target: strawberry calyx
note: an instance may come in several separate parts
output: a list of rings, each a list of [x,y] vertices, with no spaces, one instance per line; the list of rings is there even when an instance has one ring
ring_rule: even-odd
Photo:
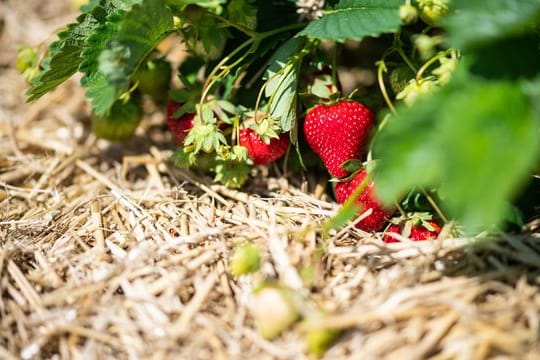
[[[312,64],[308,72],[305,86],[306,90],[302,95],[305,100],[307,109],[319,104],[332,105],[341,100],[342,86],[337,73],[334,68],[320,61],[318,63]]]
[[[433,240],[437,238],[441,231],[441,227],[431,214],[426,212],[416,212],[414,213],[409,213],[390,219],[390,224],[385,233],[383,240],[386,243],[390,243],[399,241],[391,233],[396,233],[413,241],[422,241],[431,239]]]

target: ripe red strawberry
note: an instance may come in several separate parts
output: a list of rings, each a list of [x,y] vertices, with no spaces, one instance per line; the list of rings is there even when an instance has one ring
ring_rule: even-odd
[[[397,234],[401,234],[401,230],[399,225],[395,224],[393,224],[387,229],[383,238],[383,242],[388,243],[394,243],[399,241],[394,237],[391,235],[392,233]]]
[[[436,239],[441,231],[440,225],[436,222],[432,220],[428,220],[421,224],[415,225],[411,228],[410,239],[415,241],[419,241],[431,239]]]
[[[250,128],[245,128],[239,130],[239,144],[247,148],[249,157],[252,159],[255,164],[268,164],[282,157],[286,152],[290,142],[288,134],[283,133],[277,138],[271,138],[268,144],[259,136],[256,131]]]
[[[356,200],[356,204],[360,205],[362,213],[372,208],[372,211],[370,215],[356,224],[356,227],[362,230],[370,232],[379,231],[386,223],[388,218],[393,214],[394,210],[383,207],[381,203],[376,197],[374,190],[375,185],[373,181],[370,181],[364,188]],[[356,188],[362,184],[367,174],[366,170],[362,168],[350,181],[337,183],[335,189],[336,199],[338,203],[343,203],[349,198]]]
[[[187,135],[189,131],[193,126],[193,120],[195,117],[195,113],[187,113],[182,115],[178,118],[174,117],[175,112],[183,105],[172,100],[169,100],[167,104],[167,124],[170,131],[174,134],[176,143],[179,146],[183,146],[184,139]]]
[[[305,118],[304,127],[305,138],[312,150],[320,156],[330,174],[341,179],[350,173],[340,166],[348,160],[362,157],[370,135],[374,116],[370,109],[358,102],[354,101],[341,101],[329,106],[320,104],[311,109]]]

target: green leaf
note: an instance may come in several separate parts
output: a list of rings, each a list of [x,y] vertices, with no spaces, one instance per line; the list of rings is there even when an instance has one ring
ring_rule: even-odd
[[[221,57],[223,51],[228,37],[228,31],[217,17],[210,12],[202,9],[193,9],[191,8],[182,14],[182,25],[180,32],[184,43],[191,54],[201,58],[206,62],[216,60]]]
[[[439,192],[443,200],[443,207],[469,230],[485,229],[500,224],[507,207],[507,201],[511,200],[525,180],[538,155],[538,118],[534,118],[531,99],[519,87],[509,82],[489,82],[473,81],[469,78],[467,82],[449,85],[429,97],[421,99],[410,108],[399,107],[397,116],[391,119],[374,140],[374,154],[379,159],[374,173],[379,195],[387,202],[397,200],[414,186],[439,186]]]
[[[540,73],[540,47],[533,44],[540,44],[540,34],[528,33],[519,36],[506,38],[496,42],[479,47],[467,54],[470,59],[470,68],[471,72],[489,79],[508,79],[531,78]]]
[[[220,13],[222,9],[220,6],[226,2],[226,0],[168,0],[167,3],[181,8],[182,9],[189,5],[195,5],[199,6],[203,8],[210,9],[214,10],[216,13]]]
[[[59,39],[49,46],[49,52],[42,64],[43,69],[39,76],[35,79],[32,85],[27,92],[28,100],[33,101],[38,99],[45,94],[55,88],[69,78],[77,71],[82,59],[80,55],[81,54],[84,42],[88,36],[98,25],[98,21],[90,14],[83,14],[77,18],[77,22],[68,25],[67,30],[63,31],[58,34]]]
[[[503,38],[517,36],[527,32],[531,32],[538,24],[540,20],[540,1],[536,0],[453,0],[451,6],[456,10],[450,14],[443,23],[448,31],[449,43],[453,46],[465,50]]]
[[[100,2],[93,1],[83,8],[83,14],[78,17],[76,22],[68,25],[66,30],[58,33],[58,40],[52,43],[49,47],[47,56],[42,63],[42,71],[34,81],[32,86],[27,93],[29,101],[36,100],[48,92],[51,91],[74,74],[83,65],[85,57],[85,50],[88,46],[87,40],[94,34],[99,32],[107,17],[110,16],[119,10],[129,8],[134,1],[120,0],[104,0]]]
[[[107,22],[93,33],[87,41],[88,45],[83,54],[85,60],[81,66],[81,70],[86,74],[82,81],[82,85],[87,88],[87,97],[91,99],[91,105],[94,112],[98,114],[106,114],[116,99],[129,90],[131,77],[145,58],[155,47],[163,37],[173,30],[173,22],[172,15],[164,0],[140,0],[127,11],[120,10],[107,18]]]
[[[231,0],[227,6],[228,19],[232,22],[236,24],[246,28],[250,30],[255,30],[257,26],[257,9],[253,5],[253,0]]]
[[[279,119],[280,126],[283,132],[290,131],[296,118],[297,85],[298,79],[298,73],[301,62],[301,57],[296,56],[305,44],[305,40],[301,38],[292,38],[279,48],[274,54],[269,62],[265,77],[268,81],[265,90],[265,95],[268,99],[268,113],[273,118]]]
[[[251,167],[245,162],[233,161],[221,161],[216,165],[215,170],[216,174],[214,180],[229,187],[238,188],[242,186],[249,177],[249,172]]]
[[[329,39],[342,42],[348,39],[359,40],[367,36],[377,36],[383,33],[395,32],[399,29],[401,22],[399,15],[399,7],[403,4],[403,0],[341,0],[336,7],[327,11],[320,19],[313,21],[302,31],[297,35],[302,35],[318,39]]]
[[[324,229],[326,232],[332,229],[339,229],[343,227],[350,221],[351,221],[360,213],[361,209],[360,205],[353,204],[349,206],[343,206],[336,215],[329,219],[329,221],[324,225]]]

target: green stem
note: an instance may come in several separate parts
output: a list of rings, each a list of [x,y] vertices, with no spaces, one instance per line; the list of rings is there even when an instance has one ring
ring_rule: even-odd
[[[208,76],[203,86],[203,92],[200,100],[199,107],[198,111],[200,112],[203,104],[210,90],[215,83],[220,80],[223,75],[229,72],[232,67],[230,66],[224,68],[222,72],[218,75],[216,75],[221,68],[225,66],[225,65],[231,58],[235,56],[241,51],[248,46],[254,44],[256,38],[254,37],[247,40],[239,46],[228,55],[223,58],[212,70]],[[242,61],[247,55],[245,55],[241,57]]]
[[[338,90],[337,77],[337,46],[338,46],[337,42],[334,42],[333,52],[332,57],[332,83]]]
[[[447,218],[444,214],[441,209],[435,201],[432,196],[428,194],[426,190],[423,187],[421,190],[424,195],[427,199],[430,204],[438,215],[444,222],[444,223],[448,223],[448,219]]]
[[[286,65],[278,71],[269,79],[264,84],[263,88],[265,88],[272,79],[276,76],[280,75],[282,77],[279,83],[276,87],[277,90],[283,83],[291,71],[295,69],[298,71],[298,69],[304,57],[311,52],[313,46],[316,42],[309,41],[293,58],[292,66],[288,69]],[[270,107],[274,100],[277,92],[275,90],[270,97],[266,106],[267,111],[265,112],[270,112]],[[258,104],[260,99],[258,97],[257,102],[256,111],[258,108]],[[257,111],[254,118],[257,119]],[[261,93],[258,95],[262,95],[262,91]]]
[[[261,41],[271,36],[284,32],[297,29],[306,26],[302,23],[296,23],[298,24],[293,24],[261,33],[252,33],[252,36],[226,56],[215,66],[208,76],[203,86],[203,90],[199,104],[198,112],[201,117],[201,112],[202,106],[212,86],[222,79],[225,76],[236,66],[242,62],[251,53],[255,51]],[[248,46],[252,47],[242,56],[232,64],[225,66],[229,60],[246,48]]]
[[[340,209],[338,214],[331,218],[325,221],[322,225],[322,234],[324,239],[326,239],[330,230],[332,229],[332,224],[336,216],[339,216],[340,213],[346,212],[353,208],[358,208],[357,215],[362,213],[366,209],[362,209],[358,204],[357,206],[356,201],[364,190],[371,180],[371,175],[367,173],[362,182],[351,194],[343,204]]]
[[[430,66],[441,58],[448,55],[450,53],[451,53],[452,49],[447,49],[449,50],[442,51],[437,54],[430,59],[425,63],[422,66],[419,70],[416,75],[416,80],[419,81],[422,79],[423,74]]]
[[[414,65],[405,53],[401,47],[399,47],[395,49],[398,53],[406,63],[411,69],[413,71],[416,73],[417,71],[416,67]]]
[[[377,76],[379,87],[385,101],[392,112],[392,113],[396,114],[396,110],[387,92],[384,82],[383,76],[383,72],[386,71],[386,67],[384,61],[385,60],[379,60],[381,61],[377,62],[378,67]]]
[[[243,33],[252,38],[256,36],[256,32],[245,27],[234,23],[227,19],[221,16],[211,12],[209,13],[216,18],[225,25],[236,29]]]

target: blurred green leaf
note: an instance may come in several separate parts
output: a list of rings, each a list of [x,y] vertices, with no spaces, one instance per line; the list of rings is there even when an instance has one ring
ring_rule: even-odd
[[[540,34],[528,33],[527,34],[506,38],[496,42],[478,48],[473,52],[469,53],[468,56],[471,60],[470,67],[472,74],[479,75],[491,79],[508,79],[531,78],[540,73]]]
[[[523,184],[538,155],[538,120],[534,117],[530,99],[519,86],[509,82],[485,82],[469,79],[464,83],[453,84],[429,97],[420,99],[411,109],[399,108],[398,115],[390,120],[374,140],[374,153],[379,160],[375,170],[375,178],[381,198],[388,202],[398,199],[414,186],[439,186],[444,208],[469,230],[490,227],[500,224],[507,208],[507,200],[513,197]]]
[[[462,50],[467,50],[500,39],[517,36],[534,30],[540,20],[540,0],[452,0],[451,5],[455,11],[448,16],[443,23],[448,32],[449,44]]]

